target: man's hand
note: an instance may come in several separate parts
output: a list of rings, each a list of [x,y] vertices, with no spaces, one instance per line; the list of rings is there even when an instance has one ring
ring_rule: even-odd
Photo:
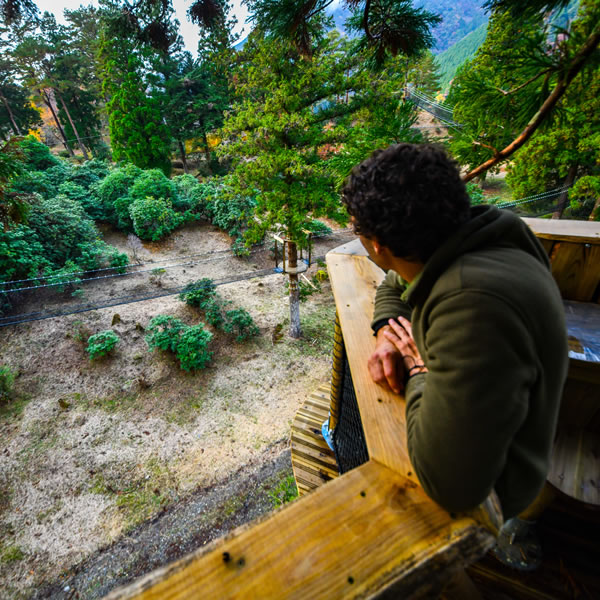
[[[403,365],[404,372],[409,376],[419,373],[426,373],[427,369],[417,347],[412,334],[412,327],[410,321],[402,317],[398,317],[397,321],[391,318],[388,322],[390,327],[383,332],[383,336],[396,348],[401,357]]]
[[[396,393],[400,393],[403,389],[403,373],[404,375],[403,359],[401,353],[392,341],[386,337],[385,332],[393,334],[393,330],[390,325],[386,325],[377,331],[376,342],[376,349],[370,357],[368,361],[368,368],[373,381],[385,388],[390,389]]]

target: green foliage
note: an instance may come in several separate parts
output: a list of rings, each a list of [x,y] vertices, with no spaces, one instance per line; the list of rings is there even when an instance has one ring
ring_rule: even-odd
[[[92,207],[92,203],[89,202],[90,194],[84,187],[71,181],[66,181],[61,184],[58,190],[59,194],[76,201],[82,205],[84,209],[89,214],[88,207]]]
[[[93,187],[93,191],[98,199],[96,213],[93,215],[96,219],[108,221],[125,229],[131,228],[131,223],[129,215],[129,191],[135,180],[142,172],[141,168],[129,163],[112,170],[106,177]],[[127,199],[119,203],[119,213],[117,214],[117,203],[123,199]]]
[[[170,201],[159,198],[147,197],[136,199],[129,207],[129,211],[135,233],[140,238],[146,240],[158,241],[167,235],[181,224],[181,217],[173,211]]]
[[[12,398],[15,375],[11,369],[6,365],[0,365],[0,405],[7,402]]]
[[[149,169],[141,172],[136,178],[129,190],[129,195],[133,200],[142,199],[149,197],[160,198],[171,201],[175,205],[178,199],[176,184],[165,176],[165,174],[159,169]]]
[[[5,229],[15,225],[25,220],[29,211],[29,205],[26,198],[22,195],[15,193],[10,189],[15,179],[24,172],[24,153],[19,144],[19,138],[13,138],[0,148],[0,226]]]
[[[187,371],[195,370],[204,368],[212,357],[212,352],[207,352],[207,347],[212,338],[212,334],[204,329],[202,324],[187,327],[181,320],[171,316],[163,315],[158,315],[151,320],[147,328],[146,341],[150,348],[157,348],[174,352],[180,363],[181,368]]]
[[[111,352],[120,339],[112,330],[105,330],[91,336],[88,340],[88,344],[86,350],[90,356],[90,359],[93,360],[104,356]]]
[[[191,306],[199,308],[204,308],[206,302],[217,294],[214,282],[209,278],[204,278],[186,285],[183,291],[179,296],[180,300]]]
[[[331,228],[321,221],[312,219],[313,220],[308,221],[303,224],[303,228],[318,236],[327,235],[333,232]]]
[[[74,167],[68,177],[69,181],[81,186],[87,190],[109,175],[110,171],[110,166],[103,160],[94,159],[85,162],[81,165]]]
[[[25,171],[13,180],[9,189],[13,193],[25,195],[37,194],[46,199],[54,196],[58,191],[50,181],[45,172],[41,171]]]
[[[477,205],[485,203],[485,197],[481,188],[481,187],[474,183],[467,183],[467,192],[471,200],[471,205]]]
[[[158,315],[152,319],[146,329],[147,333],[145,339],[150,348],[158,348],[162,350],[169,350],[176,352],[180,335],[186,326],[181,320],[171,316],[165,315]]]
[[[31,104],[30,96],[26,88],[11,81],[9,76],[5,79],[6,76],[2,65],[0,65],[0,77],[5,80],[0,85],[0,96],[3,100],[0,103],[0,134],[7,139],[14,134],[12,123],[13,119],[22,132],[26,132],[39,126],[42,122],[39,111]]]
[[[60,164],[60,159],[52,155],[49,148],[31,135],[24,138],[20,143],[21,148],[25,155],[25,163],[28,170],[35,171],[43,171],[52,167]]]
[[[223,330],[227,333],[236,335],[236,341],[241,342],[259,334],[259,330],[249,313],[244,308],[238,308],[226,312],[223,326]]]
[[[173,177],[171,181],[175,186],[177,199],[174,203],[174,209],[189,211],[194,215],[201,217],[206,216],[205,212],[206,208],[207,198],[214,189],[214,185],[209,182],[201,184],[194,176],[187,174]]]
[[[50,199],[39,199],[32,203],[32,210],[29,220],[29,226],[35,230],[38,240],[44,248],[44,255],[53,263],[61,265],[68,260],[76,259],[80,254],[79,244],[94,241],[99,235],[98,230],[79,203],[64,196],[58,196]]]
[[[201,323],[198,325],[187,327],[181,332],[176,349],[176,355],[180,363],[181,368],[186,371],[191,371],[205,368],[214,353],[207,351],[207,347],[212,338],[212,334],[204,329]]]
[[[80,253],[77,264],[81,266],[82,270],[93,270],[108,267],[124,267],[129,264],[129,259],[127,254],[119,251],[117,248],[107,245],[103,240],[97,239],[92,242],[83,243],[78,245]],[[117,268],[116,272],[121,273],[125,272],[125,268]]]
[[[289,475],[278,483],[273,489],[269,491],[269,495],[275,509],[297,498],[299,496],[294,476],[293,475]]]
[[[600,72],[596,70],[585,77],[574,80],[562,101],[560,118],[549,129],[537,133],[525,148],[515,154],[515,160],[510,164],[507,179],[516,197],[525,197],[561,187],[573,185],[569,193],[571,216],[588,217],[598,197],[598,189],[600,185],[600,125]],[[538,212],[544,205],[551,209],[556,203],[556,197],[544,202],[535,202],[531,207]]]
[[[34,230],[26,225],[20,225],[8,231],[0,230],[0,281],[7,282],[11,280],[39,277],[42,272],[51,268],[52,262],[45,257],[45,250]]]
[[[106,81],[106,91],[110,87],[111,98],[107,104],[112,147],[115,160],[126,159],[141,168],[159,168],[168,176],[171,171],[169,135],[161,115],[159,102],[145,94],[144,87],[140,74],[141,62],[135,55],[130,55],[126,65],[117,66],[116,61],[108,61],[106,72],[108,77]],[[115,85],[116,77],[121,80]]]
[[[73,290],[72,294],[74,296],[78,295],[77,290],[72,289],[81,283],[82,279],[78,276],[81,270],[79,266],[74,262],[68,259],[63,266],[57,269],[47,269],[44,274],[47,278],[49,283],[56,285],[56,289],[60,292],[63,292],[67,289]]]

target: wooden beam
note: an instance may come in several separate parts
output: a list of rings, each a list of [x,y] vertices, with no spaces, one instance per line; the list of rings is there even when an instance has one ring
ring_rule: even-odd
[[[440,591],[458,562],[469,562],[478,558],[495,542],[493,536],[470,518],[452,518],[431,500],[417,484],[374,461],[370,462],[321,487],[260,523],[242,528],[178,562],[154,572],[130,586],[111,593],[107,598],[112,600],[130,598],[172,600],[197,597],[203,600],[233,598],[287,598],[318,599],[370,597],[377,596],[385,590],[403,598],[434,597]]]
[[[522,218],[538,238],[561,241],[568,241],[584,243],[600,244],[600,222],[565,220],[557,220],[534,218]]]

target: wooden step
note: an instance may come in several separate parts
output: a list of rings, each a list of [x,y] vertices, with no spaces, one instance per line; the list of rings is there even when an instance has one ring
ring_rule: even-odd
[[[330,400],[329,385],[321,385],[319,389],[312,393],[295,415],[291,430],[291,450],[292,466],[298,489],[300,495],[304,495],[338,476],[338,469],[334,454],[323,438],[321,432],[322,423],[328,418]]]

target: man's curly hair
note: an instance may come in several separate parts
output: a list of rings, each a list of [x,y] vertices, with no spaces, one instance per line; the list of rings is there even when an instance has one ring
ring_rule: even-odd
[[[342,200],[353,220],[356,233],[377,241],[390,249],[395,256],[409,260],[418,260],[424,263],[445,240],[470,218],[470,201],[465,185],[461,180],[456,162],[449,157],[442,148],[434,145],[401,143],[376,152],[353,169],[342,191]]]

